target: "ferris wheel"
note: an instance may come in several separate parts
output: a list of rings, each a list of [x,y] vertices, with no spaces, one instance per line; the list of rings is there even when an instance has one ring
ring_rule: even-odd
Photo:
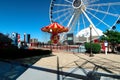
[[[103,31],[104,31],[108,29],[110,29],[116,24],[119,19],[120,15],[120,1],[118,0],[51,0],[50,8],[49,11],[50,21],[53,22],[57,22],[62,25],[69,28],[69,32],[76,32],[78,28],[80,30],[81,30],[90,26],[91,24],[94,30],[97,28],[98,28]],[[96,32],[97,34],[97,31]],[[99,36],[99,33],[98,34]]]

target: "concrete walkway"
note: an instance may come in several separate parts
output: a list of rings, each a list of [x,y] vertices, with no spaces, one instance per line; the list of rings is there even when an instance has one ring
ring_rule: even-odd
[[[106,54],[95,54],[94,57],[89,57],[89,55],[78,53],[64,52],[58,51],[54,51],[52,56],[46,57],[41,59],[25,71],[21,76],[16,79],[19,80],[88,80],[89,76],[92,76],[91,73],[91,71],[93,75],[93,73],[94,71],[95,75],[94,73],[95,76],[96,74],[100,76],[96,78],[101,78],[98,80],[106,80],[108,78],[110,80],[114,80],[116,78],[115,80],[119,80],[120,78],[120,55],[112,54],[104,55]],[[114,78],[109,78],[111,77],[109,76],[113,77]],[[94,76],[94,80],[96,80],[95,78]],[[92,78],[91,80],[93,80]]]

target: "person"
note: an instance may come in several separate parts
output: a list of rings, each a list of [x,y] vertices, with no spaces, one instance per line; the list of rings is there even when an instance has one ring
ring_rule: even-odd
[[[106,41],[104,43],[105,49],[105,53],[107,56],[107,50],[108,42]]]

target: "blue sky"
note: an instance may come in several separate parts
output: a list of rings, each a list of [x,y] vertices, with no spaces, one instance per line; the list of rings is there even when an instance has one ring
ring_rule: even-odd
[[[23,39],[23,34],[26,33],[27,33],[31,34],[31,38],[38,38],[40,42],[41,41],[44,41],[44,35],[47,33],[43,33],[40,29],[42,27],[46,26],[50,24],[49,17],[49,10],[50,0],[0,0],[0,32],[5,33],[5,34],[8,33],[16,32],[20,34],[22,39]]]
[[[40,30],[41,28],[50,24],[49,13],[49,8],[51,0],[0,0],[0,32],[1,32],[6,34],[7,33],[11,34],[9,33],[15,32],[19,33],[21,36],[22,41],[23,39],[23,35],[24,33],[31,34],[31,38],[36,38],[40,39],[38,40],[42,42],[46,42],[48,41],[50,37],[48,33],[43,32]],[[114,0],[117,1],[118,2],[119,0]],[[101,28],[105,29],[104,27]],[[109,18],[108,22],[110,20]],[[116,26],[119,27],[119,25]],[[60,0],[56,0],[58,1]],[[115,1],[113,0],[111,0],[113,1]]]

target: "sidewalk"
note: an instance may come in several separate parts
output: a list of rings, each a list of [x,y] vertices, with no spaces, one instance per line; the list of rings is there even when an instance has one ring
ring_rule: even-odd
[[[95,56],[94,57],[90,57],[87,55],[79,53],[75,53],[75,54],[69,52],[54,51],[52,56],[43,58],[41,59],[32,66],[21,75],[17,80],[81,80],[86,79],[86,77],[90,71],[95,72],[113,75],[120,75],[120,55],[112,54],[104,55],[106,54],[95,54]],[[101,80],[104,80],[104,77],[101,77]]]

